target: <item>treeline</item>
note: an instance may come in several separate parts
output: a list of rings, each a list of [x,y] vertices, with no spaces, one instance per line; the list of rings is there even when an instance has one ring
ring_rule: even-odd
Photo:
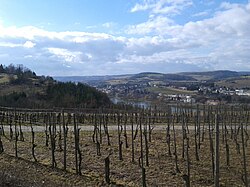
[[[22,65],[16,65],[10,64],[9,66],[5,66],[1,64],[0,67],[0,73],[4,73],[9,75],[10,83],[12,84],[16,84],[28,82],[29,79],[31,78],[35,78],[37,77],[36,73],[27,68]]]
[[[1,106],[16,107],[26,107],[24,106],[29,107],[31,104],[34,105],[34,103],[30,101],[27,100],[27,96],[26,93],[22,92],[20,93],[16,92],[12,92],[14,93],[11,93],[7,95],[0,96],[0,104]]]
[[[16,65],[16,66],[12,64],[11,64],[7,66],[1,64],[0,67],[0,73],[14,74],[17,75],[24,74],[30,77],[36,77],[36,73],[31,71],[31,70],[27,68],[20,64],[21,65]]]
[[[10,84],[23,84],[23,83],[27,84],[32,83],[32,79],[36,79],[39,80],[40,83],[43,83],[47,81],[49,82],[53,81],[53,78],[48,76],[37,76],[35,72],[30,70],[30,69],[22,65],[23,64],[15,65],[11,64],[7,66],[0,64],[0,74],[8,74],[9,78]]]
[[[111,102],[106,94],[102,93],[91,87],[83,84],[77,84],[71,83],[56,83],[48,86],[45,94],[37,93],[32,94],[28,94],[24,92],[13,92],[7,95],[0,96],[0,105],[3,106],[23,108],[49,108],[53,107],[72,108],[83,108],[87,107],[96,108],[103,106],[107,106],[111,105]]]
[[[92,107],[97,107],[106,105],[110,105],[111,103],[107,95],[99,91],[98,91],[94,88],[84,84],[80,83],[77,84],[70,82],[65,83],[59,82],[57,84],[49,85],[47,91],[45,99],[51,104],[54,106],[59,107],[87,107],[85,106]]]

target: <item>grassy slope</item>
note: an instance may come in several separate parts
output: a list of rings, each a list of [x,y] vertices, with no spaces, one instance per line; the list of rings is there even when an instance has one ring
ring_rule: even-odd
[[[48,82],[41,83],[40,84],[38,79],[32,78],[29,79],[29,83],[21,84],[11,84],[10,82],[11,76],[7,74],[1,74],[0,77],[0,87],[1,91],[0,92],[0,96],[6,95],[15,92],[24,92],[29,95],[37,93],[45,93],[45,91],[48,85]],[[15,75],[14,77],[16,78]]]
[[[128,82],[127,79],[112,79],[114,80],[109,80],[105,82],[109,84],[111,85],[113,85],[126,84]]]
[[[200,81],[217,80],[217,81],[222,80],[233,78],[238,78],[242,76],[243,75],[250,75],[250,72],[240,72],[224,70],[219,70],[217,71],[199,72],[189,72],[179,73],[182,75],[186,75],[194,78]]]
[[[9,81],[9,76],[6,74],[1,73],[0,76],[0,84],[4,84],[9,83],[10,79]]]
[[[186,90],[178,89],[169,87],[163,88],[155,87],[152,87],[148,88],[149,91],[155,93],[160,93],[169,95],[172,94],[186,94],[191,95],[195,94],[195,92]]]
[[[18,79],[17,80],[17,76],[9,74],[0,75],[0,105],[4,106],[21,107],[40,107],[45,108],[54,106],[59,107],[67,107],[67,108],[83,106],[86,104],[90,105],[90,107],[98,107],[102,105],[106,105],[110,104],[108,97],[104,94],[91,87],[81,84],[76,85],[72,83],[59,83],[50,78],[41,77],[35,76],[24,79],[26,80]],[[58,103],[58,98],[61,100]]]
[[[232,78],[216,82],[216,85],[223,86],[236,89],[248,88],[246,87],[250,88],[250,76],[241,76],[243,77],[236,78]]]

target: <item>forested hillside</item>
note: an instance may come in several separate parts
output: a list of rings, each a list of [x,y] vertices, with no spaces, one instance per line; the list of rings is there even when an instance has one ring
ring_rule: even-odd
[[[70,108],[75,107],[98,107],[111,104],[111,103],[107,95],[102,93],[98,91],[94,88],[84,84],[77,84],[70,82],[66,83],[56,82],[52,77],[38,76],[37,77],[36,73],[26,68],[21,65],[16,66],[12,65],[6,66],[0,65],[0,106],[39,108],[62,107],[66,107]]]

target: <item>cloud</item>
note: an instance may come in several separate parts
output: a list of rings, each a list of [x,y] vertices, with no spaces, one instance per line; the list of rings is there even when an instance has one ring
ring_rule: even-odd
[[[199,45],[203,45],[210,44],[216,41],[217,43],[224,42],[224,39],[233,38],[236,42],[238,39],[238,37],[249,38],[250,26],[250,13],[247,8],[249,5],[245,6],[231,6],[231,8],[222,10],[215,13],[213,17],[199,21],[194,22],[190,21],[183,25],[177,24],[172,20],[163,16],[159,16],[151,18],[146,22],[135,25],[131,25],[127,31],[130,34],[146,34],[151,35],[153,34],[158,35],[165,36],[165,38],[170,38],[175,41],[184,42],[183,44],[191,43]]]
[[[145,56],[138,58],[143,62],[160,61],[160,59],[164,59],[166,64],[173,62],[178,63],[180,61],[185,64],[192,64],[205,69],[211,68],[212,69],[216,69],[249,70],[250,64],[249,60],[250,56],[248,52],[250,47],[250,10],[249,12],[250,3],[246,4],[238,4],[222,3],[216,13],[209,18],[194,22],[195,21],[190,21],[182,25],[178,24],[172,19],[162,14],[155,16],[149,17],[148,21],[134,25],[129,26],[127,30],[127,34],[147,35],[148,37],[159,36],[157,41],[163,41],[158,46],[154,44],[146,45],[153,47],[148,51],[151,51],[151,56]],[[180,54],[178,50],[186,51],[188,55]],[[201,12],[194,16],[199,16],[207,14],[206,12]],[[135,56],[132,60],[137,60]]]
[[[172,15],[179,14],[184,8],[192,5],[193,4],[191,0],[144,0],[140,3],[137,3],[131,10],[131,12],[145,11],[148,10],[152,13],[157,14],[167,14]]]
[[[162,32],[162,30],[166,30],[164,29],[174,24],[174,21],[166,17],[162,16],[158,16],[156,17],[152,17],[146,22],[135,25],[133,25],[129,26],[127,30],[125,31],[129,34],[141,34],[156,33],[158,34]]]
[[[0,42],[0,46],[3,47],[10,47],[11,48],[18,47],[33,48],[36,44],[30,41],[27,41],[23,44],[19,43],[5,42]]]
[[[126,46],[125,37],[115,37],[111,35],[103,33],[72,32],[54,32],[48,31],[31,26],[19,27],[5,27],[1,26],[0,33],[0,50],[1,54],[7,54],[0,56],[0,61],[7,65],[10,63],[24,64],[35,71],[42,74],[65,74],[72,75],[70,74],[86,75],[95,74],[97,67],[104,63],[115,62],[117,58]],[[65,66],[67,68],[64,73]]]
[[[204,11],[193,14],[192,17],[201,17],[209,15],[209,10],[205,11]]]
[[[3,47],[8,47],[13,48],[14,47],[18,47],[23,46],[21,44],[17,44],[9,42],[0,42],[0,46]]]
[[[188,21],[183,24],[178,24],[173,17],[169,17],[164,11],[155,11],[162,9],[166,5],[173,5],[182,7],[187,6],[189,1],[156,1],[148,0],[141,3],[134,11],[141,11],[144,9],[148,11],[150,16],[147,21],[134,25],[127,26],[125,32],[120,36],[113,35],[105,33],[94,33],[77,31],[53,32],[38,28],[33,26],[17,27],[5,27],[0,25],[0,61],[7,64],[11,63],[22,64],[35,71],[39,74],[52,75],[95,75],[131,73],[136,73],[144,71],[153,71],[166,72],[212,70],[220,69],[243,70],[250,70],[250,3],[246,4],[221,4],[213,15],[209,15],[208,18],[197,21]]]
[[[26,41],[23,45],[24,47],[29,48],[33,48],[36,44],[30,41]]]
[[[107,23],[103,23],[102,26],[109,29],[115,26],[117,24],[113,22],[105,22]]]
[[[52,54],[52,58],[53,57],[59,58],[63,60],[63,62],[68,62],[72,63],[77,62],[81,62],[81,58],[80,58],[82,54],[83,53],[79,51],[75,51],[73,52],[66,49],[58,48],[48,48],[48,52]]]

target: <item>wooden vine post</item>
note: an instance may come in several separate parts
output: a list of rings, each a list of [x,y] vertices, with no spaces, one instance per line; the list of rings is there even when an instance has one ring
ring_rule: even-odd
[[[118,124],[117,122],[118,126],[118,141],[119,155],[119,160],[123,160],[122,150],[122,146],[123,142],[121,140],[122,128],[121,121],[121,117],[119,113],[118,115]]]
[[[24,138],[22,130],[21,119],[21,115],[19,115],[18,120],[19,125],[20,137],[20,141],[24,141]]]
[[[142,124],[142,116],[140,116],[139,127],[140,125],[140,141],[141,151],[141,155],[139,160],[139,164],[142,170],[142,186],[145,187],[146,187],[146,171],[144,165],[144,161],[143,156],[144,158],[143,149],[143,139]]]
[[[242,152],[243,156],[242,154],[243,158],[243,162],[244,174],[243,178],[245,179],[243,181],[246,187],[248,187],[248,179],[247,174],[248,176],[247,171],[247,163],[246,159],[247,161],[246,157],[245,144],[244,132],[243,123],[241,123],[241,130],[242,146],[242,150],[243,154]]]
[[[1,137],[3,136],[3,127],[1,127],[0,130],[0,154],[4,152],[4,149],[2,139]]]
[[[75,164],[76,174],[80,173],[79,172],[78,163],[78,157],[77,146],[78,148],[77,141],[77,132],[76,121],[76,117],[74,113],[73,116],[74,126],[74,130],[75,144]]]
[[[216,129],[215,136],[215,165],[214,180],[215,187],[219,187],[219,178],[220,178],[219,174],[220,170],[219,171],[220,162],[219,147],[219,136],[220,138],[219,131],[219,123],[218,114],[219,113],[215,114],[215,131]]]
[[[173,120],[175,120],[173,116],[172,120],[173,126],[173,131],[174,145],[174,149],[175,161],[175,165],[176,173],[180,173],[180,171],[178,166],[178,162],[177,147],[176,138],[175,125],[175,121]]]
[[[167,121],[166,136],[166,140],[168,148],[168,154],[171,158],[172,155],[171,150],[171,142],[170,127],[170,119],[171,115],[169,115],[168,119],[167,117]]]
[[[0,131],[0,135],[5,136],[4,127],[3,125],[4,121],[5,115],[4,113],[1,113],[1,122],[0,120],[1,124]]]
[[[209,131],[209,135],[210,149],[211,157],[212,173],[213,178],[214,176],[215,167],[214,164],[215,166],[214,157],[214,151],[213,138],[213,134],[212,130],[211,123],[210,121],[212,120],[210,111],[208,111],[208,119]]]
[[[145,141],[145,155],[146,165],[148,168],[149,164],[149,150],[148,139],[148,135],[147,124],[145,124],[143,133]]]
[[[56,160],[55,158],[56,142],[56,126],[54,122],[54,117],[53,113],[50,113],[48,120],[49,118],[49,132],[50,136],[51,150],[52,164],[52,168],[58,167],[57,166]]]
[[[35,162],[37,162],[37,160],[35,154],[35,148],[37,145],[35,143],[35,133],[33,129],[32,122],[30,121],[31,130],[32,136],[32,143],[31,141],[32,145],[32,155]]]
[[[82,154],[80,148],[80,128],[78,128],[78,124],[76,120],[76,115],[75,113],[73,117],[74,123],[74,127],[75,143],[75,164],[76,174],[80,175],[82,174],[81,172],[82,158]]]
[[[16,117],[17,119],[16,112],[16,108],[14,111],[14,121],[15,135],[15,156],[17,159],[18,155],[18,147],[17,149],[18,137],[17,126],[17,122]]]
[[[110,153],[105,159],[105,180],[107,184],[110,184],[110,157],[109,159]]]
[[[131,141],[132,155],[132,163],[136,162],[135,161],[134,156],[135,151],[134,148],[134,124],[133,115],[134,115],[132,112],[131,116],[131,120],[130,118],[131,124],[131,132],[132,130],[131,135],[131,140],[132,142]]]
[[[197,104],[197,110],[195,120],[195,156],[197,161],[199,161],[199,154],[198,150],[199,146],[199,142],[198,144],[199,138],[197,141],[197,135],[199,135],[199,108]]]
[[[63,131],[64,139],[63,137],[64,142],[63,140],[64,146],[62,147],[64,147],[63,151],[64,151],[63,155],[64,159],[63,161],[64,165],[64,169],[66,172],[67,162],[67,138],[68,128],[66,127],[65,120],[64,111],[63,109],[62,114],[63,129]]]
[[[184,173],[183,178],[185,182],[185,187],[189,187],[191,186],[190,183],[190,164],[189,149],[189,139],[187,136],[186,141],[186,162],[187,166],[186,164],[187,170],[187,174],[185,174]]]

